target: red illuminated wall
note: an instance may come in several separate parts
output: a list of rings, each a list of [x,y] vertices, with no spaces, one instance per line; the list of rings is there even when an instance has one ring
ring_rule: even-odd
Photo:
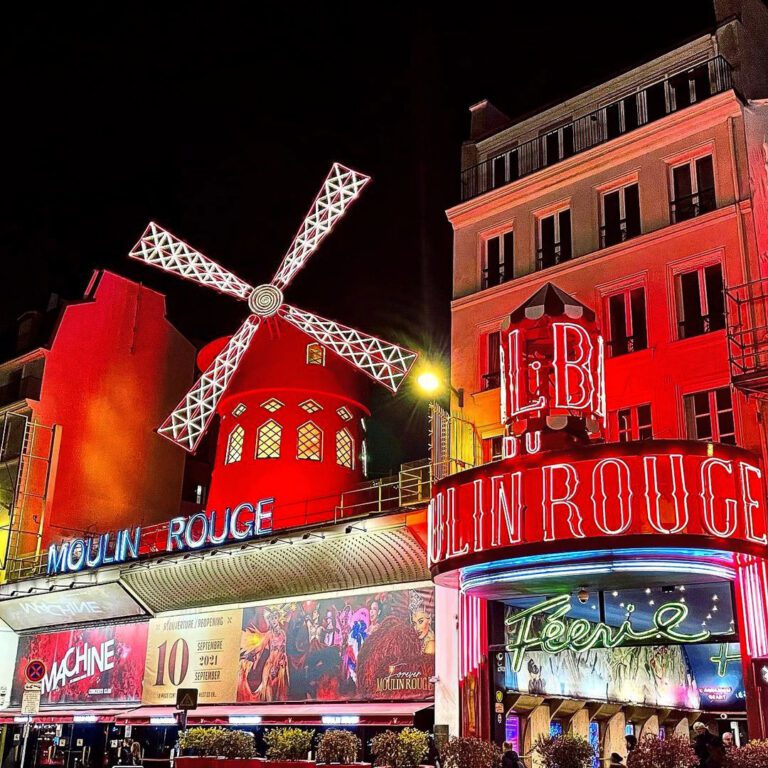
[[[44,423],[57,425],[59,440],[52,465],[43,543],[72,535],[72,530],[107,530],[141,523],[160,522],[178,514],[185,455],[154,432],[192,382],[194,348],[166,319],[163,295],[109,272],[95,273],[82,302],[65,307],[47,355],[40,399],[34,416]]]
[[[218,408],[220,423],[214,470],[207,509],[219,510],[268,497],[275,498],[273,525],[277,527],[308,524],[332,517],[341,493],[358,485],[363,479],[361,454],[364,435],[360,419],[369,413],[364,403],[367,398],[368,380],[332,352],[326,350],[324,366],[307,364],[307,347],[313,339],[277,318],[273,319],[255,337]],[[298,429],[310,421],[322,431],[321,460],[298,459]],[[279,457],[257,458],[258,430],[271,421],[280,426]],[[336,453],[336,434],[346,428],[353,440],[354,468],[339,465]],[[238,425],[243,431],[242,455],[239,460],[226,462],[230,434]],[[199,356],[198,365],[204,370],[227,340],[220,339],[204,347]],[[300,406],[309,399],[321,408],[312,414]],[[271,413],[264,405],[271,399],[279,401],[280,407]],[[352,418],[344,420],[338,410],[345,407]],[[246,406],[241,413],[237,406]]]

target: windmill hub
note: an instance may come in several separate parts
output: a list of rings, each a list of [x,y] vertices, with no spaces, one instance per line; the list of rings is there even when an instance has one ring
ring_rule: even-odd
[[[263,284],[254,288],[248,299],[248,304],[251,311],[256,315],[260,317],[270,317],[277,313],[283,302],[283,295],[280,289],[272,284]]]

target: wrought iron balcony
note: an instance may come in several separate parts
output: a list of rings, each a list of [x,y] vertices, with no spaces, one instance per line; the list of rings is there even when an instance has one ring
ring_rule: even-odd
[[[687,67],[664,78],[639,91],[605,106],[543,135],[511,148],[463,171],[461,175],[461,200],[465,201],[534,173],[572,156],[588,150],[717,94],[733,88],[731,66],[721,55],[692,67]]]
[[[679,197],[670,203],[670,214],[672,223],[688,220],[696,217],[708,212],[716,209],[716,196],[714,188],[703,189],[695,193]]]

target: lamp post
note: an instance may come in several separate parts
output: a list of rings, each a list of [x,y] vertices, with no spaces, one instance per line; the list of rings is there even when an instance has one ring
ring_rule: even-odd
[[[420,373],[417,378],[417,385],[425,394],[434,394],[444,386],[447,386],[450,391],[456,396],[458,407],[462,410],[464,403],[464,392],[463,388],[456,389],[448,382],[443,382],[437,373],[434,370],[428,369]]]

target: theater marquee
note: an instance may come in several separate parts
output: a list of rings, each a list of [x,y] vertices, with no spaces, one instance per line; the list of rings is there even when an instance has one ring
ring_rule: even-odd
[[[439,573],[482,558],[481,553],[514,548],[516,553],[546,544],[549,550],[560,541],[571,547],[600,545],[595,539],[616,544],[616,537],[653,536],[655,545],[675,536],[699,537],[723,549],[761,553],[768,539],[761,470],[752,454],[735,447],[685,441],[646,441],[625,447],[621,444],[585,446],[573,452],[551,452],[518,456],[454,475],[439,484],[428,509],[430,565]]]

